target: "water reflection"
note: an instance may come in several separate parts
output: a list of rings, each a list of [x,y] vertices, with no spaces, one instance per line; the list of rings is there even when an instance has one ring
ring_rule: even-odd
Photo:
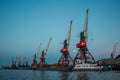
[[[59,79],[62,80],[71,80],[69,78],[70,72],[68,72],[62,71],[64,72],[60,72],[60,74]]]
[[[54,72],[49,71],[51,72],[47,71],[48,72],[44,71],[33,71],[32,76],[32,80],[52,80],[50,79],[59,80],[88,80],[88,76],[87,72],[82,72],[78,71],[77,73],[77,71],[73,72],[68,72],[64,71],[56,72],[52,71]]]
[[[46,74],[45,71],[33,71],[32,78],[32,80],[47,80],[45,78]]]
[[[114,73],[116,72],[95,72],[81,71],[74,71],[70,72],[60,71],[40,71],[34,70],[36,71],[23,71],[22,70],[20,74],[16,74],[14,75],[17,76],[19,75],[19,78],[21,78],[20,80],[94,80],[92,79],[97,80],[111,80],[115,79],[116,80],[120,80],[120,74],[119,74],[120,72],[116,73],[118,72]],[[17,78],[13,77],[8,78],[11,80],[11,79],[15,79],[13,80],[17,79],[18,80],[18,77]],[[31,72],[33,73],[31,74],[30,72]],[[12,74],[14,74],[13,72]]]
[[[59,79],[60,80],[88,80],[88,77],[86,72],[60,72],[59,76],[60,74]]]
[[[120,71],[107,71],[105,72],[101,71],[103,72],[99,72],[95,71],[97,72],[81,71],[74,71],[70,72],[58,71],[48,71],[32,70],[0,70],[0,80],[120,80]]]
[[[41,79],[39,80],[45,80],[45,75],[46,75],[45,71],[41,71],[40,73]]]
[[[88,77],[86,73],[84,72],[77,72],[76,76],[77,74],[77,79],[75,80],[88,80]]]

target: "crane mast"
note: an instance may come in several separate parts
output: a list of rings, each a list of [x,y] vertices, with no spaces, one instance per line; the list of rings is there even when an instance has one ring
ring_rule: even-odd
[[[43,50],[41,55],[39,64],[38,65],[39,69],[41,67],[43,67],[47,65],[45,58],[46,55],[48,51],[52,38],[51,39],[51,36],[49,40],[45,51]]]
[[[26,57],[25,56],[22,60],[23,62],[23,66],[27,67],[28,65],[28,61]]]
[[[73,64],[73,62],[72,58],[69,53],[70,40],[71,36],[72,26],[72,19],[70,22],[70,27],[68,32],[68,36],[66,40],[64,40],[64,45],[62,49],[59,51],[63,54],[62,55],[58,61],[58,66],[62,66],[63,67]]]
[[[88,9],[87,7],[86,14],[86,18],[84,30],[85,38],[86,43],[87,43],[88,35]]]
[[[33,62],[33,64],[36,64],[37,63],[37,59],[38,55],[40,52],[41,42],[37,51],[34,55]]]
[[[48,51],[52,38],[53,37],[50,37],[47,47],[45,51],[45,54],[43,55],[46,55]]]
[[[88,63],[89,62],[94,63],[95,62],[94,58],[90,52],[89,52],[87,47],[88,33],[88,9],[87,7],[86,13],[86,17],[84,29],[81,33],[80,31],[80,39],[79,43],[76,44],[76,47],[79,48],[78,52],[74,59],[74,65],[82,63]]]
[[[37,51],[36,56],[38,57],[39,52],[40,53],[41,44],[40,42],[39,47]]]
[[[68,33],[67,44],[67,48],[69,48],[70,44],[71,33],[72,29],[72,19],[70,23],[70,28]]]
[[[119,43],[116,43],[113,48],[113,51],[111,53],[111,57],[113,60],[114,57],[115,52],[116,53],[117,44]]]

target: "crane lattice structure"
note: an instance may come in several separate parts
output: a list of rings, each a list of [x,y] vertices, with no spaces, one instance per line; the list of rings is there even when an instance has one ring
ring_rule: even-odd
[[[72,19],[70,22],[70,28],[68,33],[68,37],[65,41],[64,39],[64,46],[61,50],[60,53],[61,51],[62,55],[58,61],[58,66],[65,67],[66,66],[73,65],[73,61],[69,53],[70,40],[71,36],[72,26]]]
[[[50,37],[50,38],[45,51],[43,49],[40,59],[40,64],[39,62],[38,67],[44,66],[48,66],[47,65],[45,58],[45,57],[48,52],[49,47],[52,39],[52,37]]]
[[[78,52],[74,59],[74,65],[82,63],[94,63],[95,62],[94,58],[90,52],[89,52],[87,47],[88,33],[88,8],[86,11],[86,18],[84,30],[80,33],[80,42],[76,44],[76,47],[79,48]]]

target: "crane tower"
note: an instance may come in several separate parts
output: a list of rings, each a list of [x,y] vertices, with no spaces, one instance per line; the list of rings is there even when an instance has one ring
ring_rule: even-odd
[[[63,54],[62,55],[58,61],[58,66],[62,66],[63,67],[71,65],[73,65],[73,61],[69,53],[70,40],[71,36],[72,26],[72,19],[70,22],[70,28],[68,33],[68,37],[65,41],[64,39],[64,45],[62,49],[59,51]]]
[[[39,47],[37,51],[35,55],[34,53],[33,64],[37,64],[37,59],[38,55],[40,52],[41,43],[40,42]]]
[[[80,39],[79,43],[76,44],[76,47],[79,48],[78,52],[74,59],[74,65],[81,63],[91,63],[95,62],[94,58],[90,52],[88,50],[87,46],[88,32],[88,8],[86,11],[86,18],[84,30],[81,32],[80,33]]]
[[[31,66],[32,69],[37,69],[38,68],[37,59],[38,55],[40,52],[41,42],[37,51],[34,55],[33,62]]]
[[[113,60],[116,52],[117,46],[118,43],[116,43],[113,48],[112,52],[111,53],[111,57]]]
[[[45,58],[46,55],[48,51],[52,38],[50,36],[50,38],[45,51],[43,49],[40,59],[40,64],[39,62],[38,67],[45,66],[47,65]]]

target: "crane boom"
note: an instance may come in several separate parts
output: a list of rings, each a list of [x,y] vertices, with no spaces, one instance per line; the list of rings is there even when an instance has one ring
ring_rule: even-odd
[[[36,55],[37,57],[40,52],[41,44],[41,43],[40,42]]]
[[[117,44],[119,43],[116,43],[113,48],[113,51],[111,53],[111,58],[114,58],[114,54],[116,53]]]
[[[44,55],[46,55],[48,51],[52,38],[53,37],[50,37],[46,50]]]
[[[69,48],[70,44],[71,33],[72,29],[72,19],[70,22],[70,28],[68,33],[67,44],[67,48]]]
[[[23,57],[22,61],[25,66],[26,61],[27,63],[27,58],[25,57]]]
[[[86,14],[86,18],[84,30],[85,34],[85,40],[87,44],[88,34],[88,9],[87,7]]]

